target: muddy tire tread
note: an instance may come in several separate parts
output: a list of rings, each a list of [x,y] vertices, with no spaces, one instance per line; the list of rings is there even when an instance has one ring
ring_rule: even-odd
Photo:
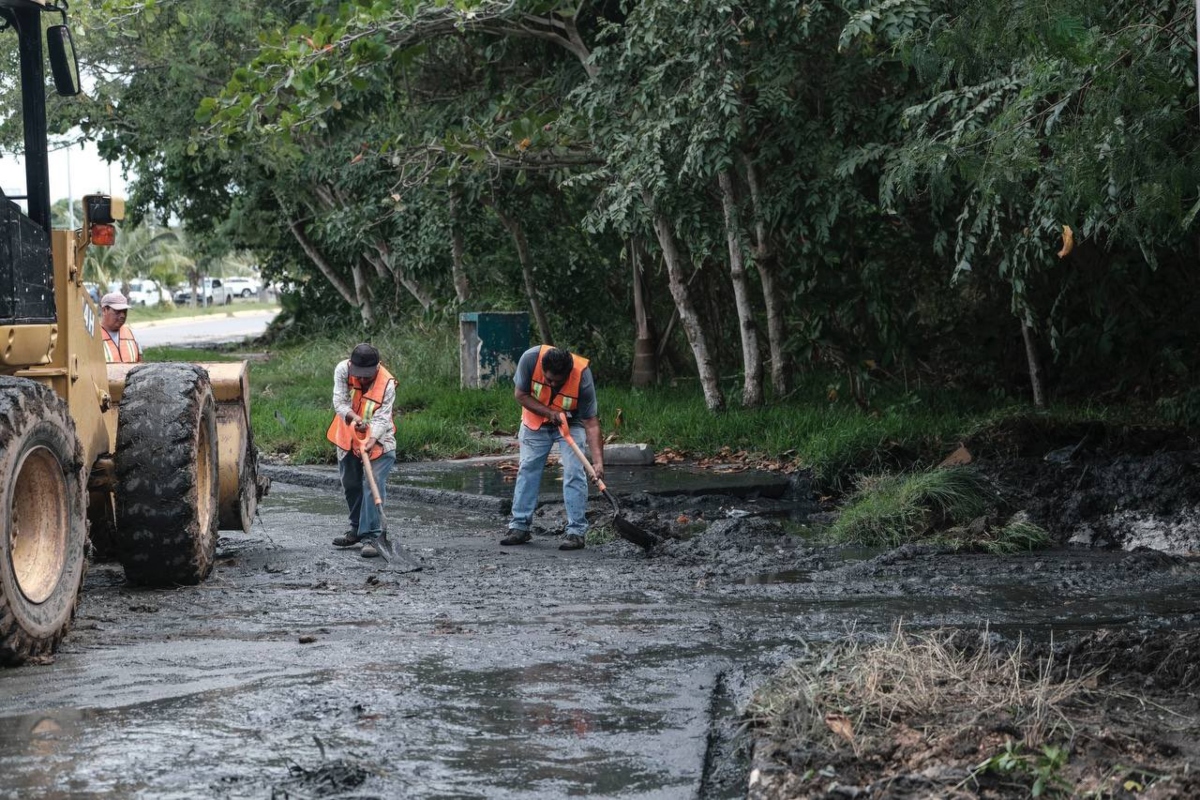
[[[117,554],[130,583],[147,586],[193,585],[203,581],[212,570],[217,538],[215,426],[215,409],[209,377],[203,369],[189,364],[157,364],[146,364],[129,372],[120,408],[116,456],[117,496]],[[196,448],[200,426],[208,426],[208,440],[213,449],[209,459],[213,469],[209,526],[200,531]]]
[[[52,655],[70,629],[76,615],[87,564],[86,482],[83,453],[74,422],[64,401],[50,388],[26,379],[0,376],[0,448],[6,452],[10,446],[40,424],[49,424],[61,440],[58,456],[62,464],[70,500],[73,495],[74,505],[69,509],[71,529],[68,542],[68,555],[63,578],[53,595],[41,605],[47,610],[57,609],[50,634],[37,636],[22,625],[16,603],[0,588],[0,665],[15,666],[34,658]],[[7,548],[0,548],[0,553],[7,557]],[[0,496],[9,496],[5,486]],[[7,454],[0,461],[7,462]]]

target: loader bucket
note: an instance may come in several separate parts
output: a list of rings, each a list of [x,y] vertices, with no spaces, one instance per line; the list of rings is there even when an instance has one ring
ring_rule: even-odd
[[[249,368],[247,362],[197,362],[209,375],[216,404],[218,475],[218,503],[219,529],[249,531],[256,511],[258,501],[266,492],[266,479],[259,479],[257,467],[257,451],[254,446],[250,422],[249,395]],[[118,409],[127,374],[134,364],[108,364],[109,392]]]

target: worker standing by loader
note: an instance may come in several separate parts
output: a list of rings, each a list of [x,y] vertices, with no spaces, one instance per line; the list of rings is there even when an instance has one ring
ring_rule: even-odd
[[[349,530],[332,541],[335,547],[344,548],[363,543],[362,556],[366,558],[378,557],[380,553],[373,541],[383,532],[380,514],[370,496],[366,472],[360,454],[367,451],[381,503],[386,499],[387,478],[395,463],[396,440],[393,413],[396,380],[381,363],[378,349],[364,342],[354,348],[349,358],[338,363],[334,370],[333,406],[335,414],[326,436],[337,448],[339,471],[349,512]]]
[[[127,298],[119,292],[111,292],[101,297],[101,324],[106,363],[136,363],[142,360],[141,352],[132,331],[126,322],[129,305]]]
[[[501,540],[500,545],[522,545],[532,540],[531,526],[546,460],[555,443],[559,441],[563,478],[563,497],[568,520],[560,550],[575,550],[584,548],[587,529],[586,510],[588,487],[584,466],[571,448],[563,446],[561,428],[566,424],[574,441],[581,446],[586,438],[597,479],[603,480],[603,449],[596,394],[588,359],[548,345],[528,349],[520,358],[514,378],[515,384],[514,396],[522,408],[522,422],[519,434],[520,459],[507,535]]]

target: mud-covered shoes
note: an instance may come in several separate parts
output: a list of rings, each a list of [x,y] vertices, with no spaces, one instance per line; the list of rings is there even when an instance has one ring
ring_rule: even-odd
[[[333,546],[341,548],[351,547],[360,543],[362,540],[356,530],[352,529],[339,536],[335,537],[332,541]]]
[[[501,546],[510,546],[526,544],[532,540],[532,535],[529,531],[525,531],[516,529],[509,529],[507,536],[500,540]]]
[[[380,551],[375,541],[373,540],[365,543],[360,553],[361,557],[366,558],[375,558],[381,555]]]
[[[559,547],[560,550],[577,550],[585,548],[585,539],[581,536],[567,534],[569,535],[564,536],[562,544]]]

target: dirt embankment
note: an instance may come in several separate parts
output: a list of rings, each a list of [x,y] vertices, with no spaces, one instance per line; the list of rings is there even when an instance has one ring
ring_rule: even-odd
[[[1086,547],[1127,549],[1146,547],[1173,553],[1200,552],[1200,454],[1195,437],[1186,431],[1093,423],[1064,426],[1025,417],[995,427],[964,442],[979,469],[991,478],[1010,507],[1025,510],[1061,543]]]
[[[910,649],[909,660],[889,674],[878,666],[863,679],[884,701],[849,695],[823,709],[868,657],[853,634],[819,650],[821,667],[781,691],[778,684],[803,667],[788,663],[761,691],[780,691],[790,698],[770,716],[753,719],[750,797],[891,798],[1030,797],[1192,798],[1200,795],[1200,781],[1192,767],[1200,757],[1199,634],[1194,553],[1200,549],[1200,452],[1187,432],[1094,424],[1062,427],[1027,418],[997,426],[962,443],[971,463],[995,486],[1005,515],[1021,511],[1048,531],[1061,550],[1007,557],[960,553],[938,546],[908,545],[858,561],[786,533],[775,517],[824,521],[829,516],[802,479],[789,503],[761,499],[731,503],[718,498],[660,499],[633,495],[627,502],[632,520],[666,539],[657,556],[698,579],[790,575],[797,594],[819,595],[833,584],[847,598],[875,589],[900,597],[951,598],[996,592],[1035,606],[994,631],[988,627],[997,610],[980,601],[975,610],[945,616],[951,626],[937,629],[946,650]],[[946,665],[955,658],[980,661],[986,668],[976,675]],[[899,702],[901,683],[929,683]]]

